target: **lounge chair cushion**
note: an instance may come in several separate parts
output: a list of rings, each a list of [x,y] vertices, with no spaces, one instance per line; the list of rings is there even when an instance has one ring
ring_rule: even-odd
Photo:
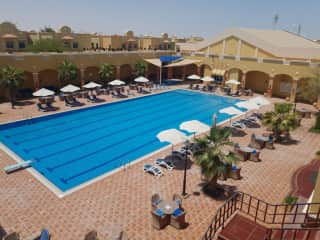
[[[157,215],[161,217],[164,216],[164,213],[161,209],[157,208],[155,212]]]
[[[40,240],[49,240],[49,235],[50,237],[49,233],[50,232],[46,229],[43,229],[40,236]]]
[[[232,171],[234,171],[238,170],[237,166],[233,165],[232,167]]]
[[[182,215],[180,214],[184,214],[183,213],[182,209],[178,208],[174,210],[173,215],[174,216],[176,217]]]

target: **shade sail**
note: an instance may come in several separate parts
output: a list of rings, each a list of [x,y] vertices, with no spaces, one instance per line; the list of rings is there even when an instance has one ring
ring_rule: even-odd
[[[197,63],[200,61],[198,60],[185,59],[175,62],[166,65],[162,65],[162,64],[161,60],[157,58],[152,58],[154,59],[145,59],[143,60],[149,63],[158,67],[173,67],[184,66],[192,64]]]
[[[69,84],[59,90],[62,92],[67,93],[72,93],[80,90],[80,88],[71,84]]]
[[[207,76],[204,77],[200,79],[204,82],[213,82],[215,79],[211,77]]]
[[[243,113],[243,112],[233,107],[226,107],[228,108],[224,108],[218,111],[221,113],[225,113],[231,115],[239,115]]]
[[[248,110],[252,110],[259,109],[259,104],[258,106],[255,102],[251,101],[244,101],[236,103],[236,106],[243,108],[246,108]]]
[[[98,88],[102,86],[101,84],[98,84],[94,82],[90,82],[88,83],[84,85],[83,84],[83,88],[89,89],[93,89]]]
[[[178,61],[183,58],[180,56],[160,56],[160,58],[159,58],[162,64],[163,63],[169,63],[173,62]]]
[[[180,131],[179,131],[176,129],[167,129],[169,130],[165,130],[157,134],[157,138],[158,138],[160,142],[167,142],[173,144],[173,145],[176,144],[186,141],[188,138],[185,134]]]
[[[146,78],[142,76],[138,77],[134,79],[135,82],[144,83],[149,82],[149,79]]]
[[[226,84],[240,85],[240,82],[237,80],[232,79],[227,81],[226,80]]]
[[[126,83],[120,80],[116,79],[117,80],[114,80],[108,83],[109,85],[118,86],[123,85]]]
[[[211,129],[210,128],[208,125],[201,122],[197,120],[190,120],[192,121],[188,121],[184,122],[179,126],[181,130],[183,130],[187,131],[191,133],[195,133],[195,134],[207,132]]]
[[[33,96],[38,97],[42,97],[53,96],[55,93],[52,91],[45,88],[42,88],[33,93]]]
[[[202,78],[200,76],[193,74],[194,75],[189,75],[187,78],[187,79],[192,80],[199,80]]]

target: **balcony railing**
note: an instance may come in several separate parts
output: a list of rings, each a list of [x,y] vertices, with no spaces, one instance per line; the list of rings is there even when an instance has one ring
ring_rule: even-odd
[[[281,204],[271,204],[243,192],[237,192],[218,209],[202,239],[203,240],[210,240],[215,239],[217,232],[224,228],[229,219],[237,212],[239,211],[253,218],[255,222],[259,222],[271,225],[281,226],[281,229],[292,228],[296,229],[299,225],[311,225],[318,226],[320,223],[320,203],[298,203],[293,205]]]

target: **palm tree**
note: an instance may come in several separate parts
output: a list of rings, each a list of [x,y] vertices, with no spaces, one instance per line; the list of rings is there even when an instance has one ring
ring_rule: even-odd
[[[10,99],[11,105],[13,110],[15,102],[16,94],[17,89],[22,86],[24,79],[24,71],[15,68],[11,66],[5,66],[1,71],[2,78],[1,81],[1,85],[5,88],[9,89]]]
[[[139,60],[141,61],[137,61],[135,65],[135,73],[137,77],[140,76],[144,76],[147,70],[147,64],[143,61]]]
[[[78,77],[78,70],[77,66],[73,63],[69,61],[65,60],[59,65],[58,70],[58,77],[61,84],[64,85],[74,82]]]
[[[105,64],[107,63],[103,64],[102,64],[100,68],[99,73],[100,78],[103,82],[104,86],[106,86],[106,85],[114,76],[114,67],[110,64]]]
[[[318,70],[313,73],[312,77],[308,78],[299,88],[299,90],[298,95],[300,96],[305,100],[312,103],[316,101],[317,101],[317,105],[319,109],[320,107],[320,70]]]
[[[282,140],[281,139],[281,134],[286,134],[286,137],[289,137],[290,131],[293,130],[299,126],[299,115],[295,112],[292,111],[293,105],[289,103],[276,103],[274,107],[274,111],[270,111],[265,113],[263,116],[262,124],[270,128],[273,132],[276,141]]]
[[[231,130],[226,128],[220,128],[215,126],[211,128],[209,135],[203,138],[196,139],[197,145],[199,146],[199,150],[195,154],[195,162],[200,166],[202,175],[207,179],[208,187],[216,188],[218,177],[227,173],[231,165],[237,163],[238,159],[234,153],[229,151],[226,151],[225,146],[232,146],[235,144],[229,140],[231,134]]]

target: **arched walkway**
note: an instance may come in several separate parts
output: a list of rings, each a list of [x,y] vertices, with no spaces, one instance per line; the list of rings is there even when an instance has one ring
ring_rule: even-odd
[[[85,74],[84,72],[85,77],[84,79],[85,83],[88,82],[92,81],[96,82],[100,81],[99,76],[99,68],[94,66],[90,66],[85,69]]]
[[[60,83],[58,77],[58,73],[56,70],[52,69],[47,69],[39,72],[39,84],[40,88],[44,87],[55,91],[59,90],[60,86]]]
[[[242,70],[237,68],[233,68],[229,70],[228,71],[229,75],[229,79],[239,80],[237,81],[241,82],[243,73],[242,74]]]
[[[268,87],[269,79],[269,75],[266,73],[258,71],[248,71],[246,75],[246,81],[245,88],[253,90],[255,92],[260,93],[264,93],[267,91]]]
[[[273,82],[272,95],[276,97],[287,98],[285,97],[290,97],[292,85],[293,78],[290,76],[286,74],[279,74],[275,76]]]
[[[31,72],[25,71],[24,74],[24,80],[23,84],[21,88],[30,89],[33,91],[35,90],[34,82],[33,80],[33,76]]]
[[[152,64],[148,64],[147,77],[150,81],[157,81],[159,78],[159,68]]]
[[[212,74],[212,69],[209,65],[205,64],[204,64],[200,66],[200,73],[201,77],[206,76],[211,76]]]
[[[198,74],[198,68],[196,64],[192,64],[185,66],[185,73],[186,77],[193,74]]]
[[[132,67],[128,64],[124,64],[126,65],[121,65],[120,68],[120,80],[125,81],[127,83],[131,82],[132,80],[133,72]]]
[[[173,67],[172,71],[173,75],[172,73],[172,78],[177,79],[182,79],[183,77],[183,68],[181,67]]]

